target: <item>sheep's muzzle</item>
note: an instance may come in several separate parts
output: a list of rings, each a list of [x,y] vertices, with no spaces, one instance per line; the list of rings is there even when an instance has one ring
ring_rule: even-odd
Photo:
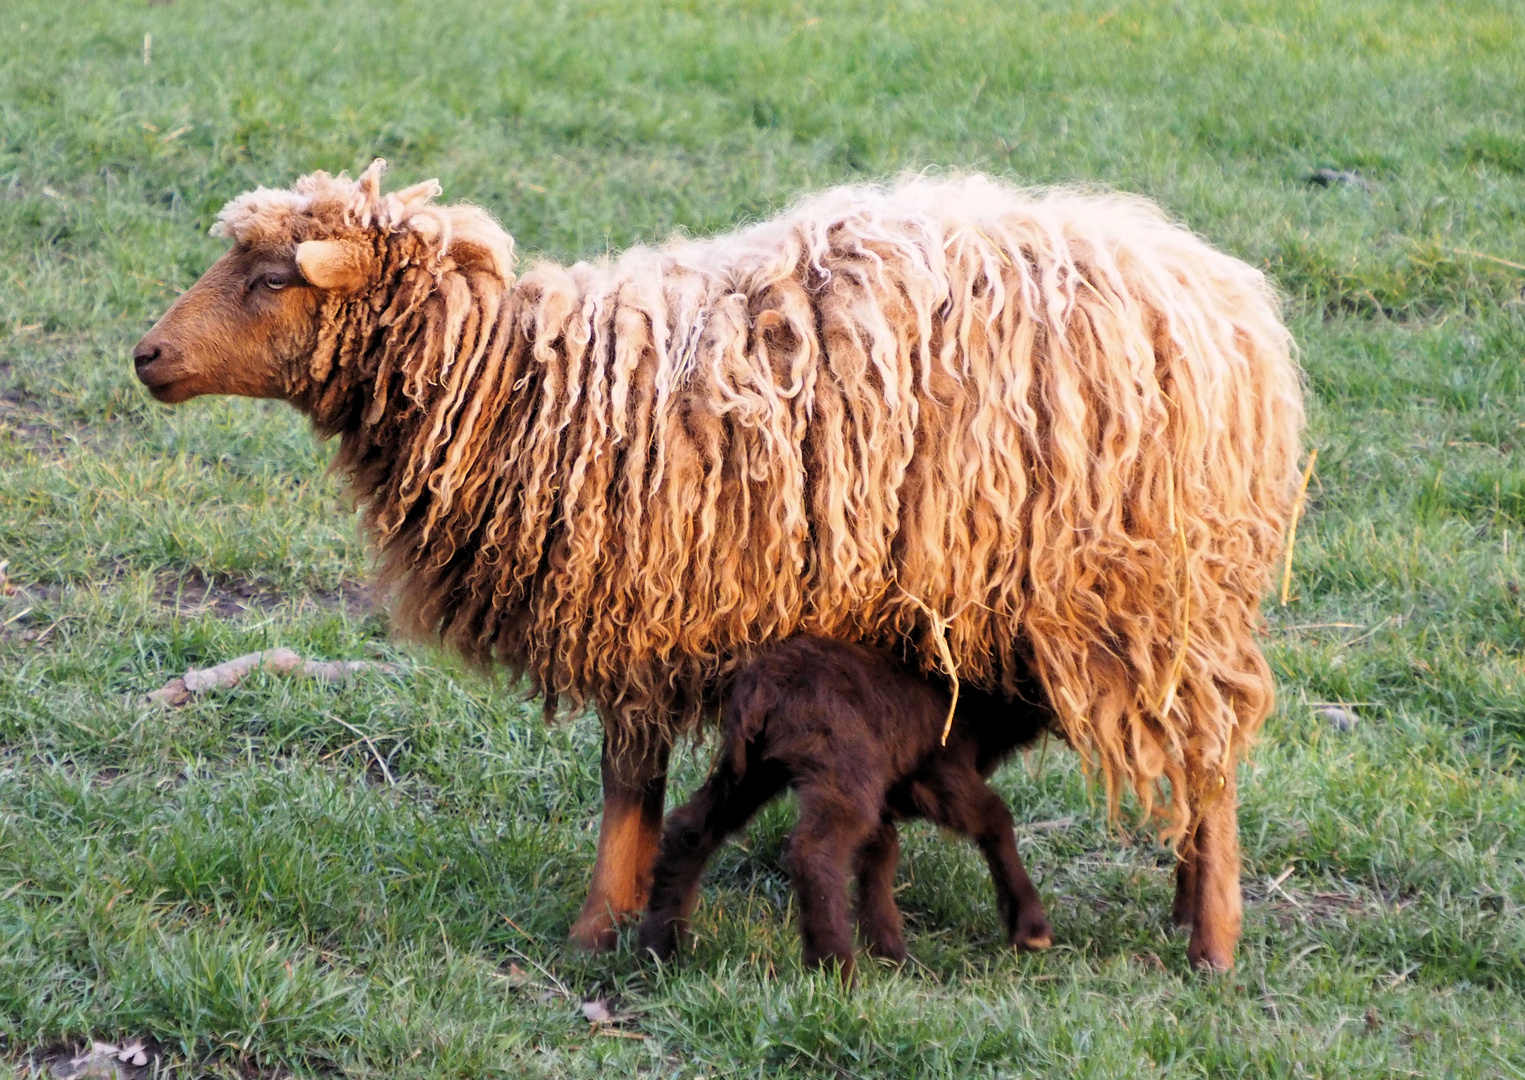
[[[176,351],[151,330],[139,342],[133,352],[134,373],[157,400],[171,404],[183,401],[195,395],[195,391],[176,375],[178,365]]]

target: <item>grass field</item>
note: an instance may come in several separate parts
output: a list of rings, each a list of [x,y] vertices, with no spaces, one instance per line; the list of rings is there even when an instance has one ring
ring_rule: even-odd
[[[82,1040],[148,1038],[161,1072],[252,1076],[471,1077],[638,1072],[647,1076],[1525,1076],[1525,313],[1525,191],[1525,12],[1513,1],[1292,0],[879,3],[172,3],[7,1],[0,16],[0,761],[0,1078]],[[913,964],[869,969],[855,995],[801,972],[781,849],[792,811],[774,806],[711,871],[691,953],[669,971],[642,967],[630,948],[590,959],[563,944],[593,862],[598,793],[596,724],[582,717],[548,729],[514,687],[468,676],[444,656],[396,645],[365,597],[366,556],[316,443],[288,409],[249,401],[201,400],[172,412],[152,403],[130,375],[132,342],[221,249],[206,228],[226,198],[316,168],[357,170],[379,153],[399,183],[439,175],[449,196],[489,205],[528,252],[575,258],[682,228],[702,233],[757,217],[823,184],[935,165],[979,168],[1029,183],[1087,182],[1147,193],[1214,242],[1275,275],[1301,346],[1319,469],[1298,547],[1294,601],[1271,609],[1268,639],[1281,701],[1242,780],[1247,924],[1239,969],[1220,980],[1193,975],[1168,921],[1170,859],[1148,840],[1108,829],[1071,756],[1055,747],[999,774],[1021,823],[1021,849],[1049,905],[1058,940],[1049,954],[1017,957],[998,947],[993,895],[974,849],[911,828],[901,876]],[[176,711],[143,708],[142,695],[188,667],[279,644],[325,658],[394,658],[406,672],[335,689],[267,677]],[[1349,702],[1361,722],[1347,734],[1316,715],[1321,702]],[[684,751],[672,795],[698,781],[706,752]],[[1324,167],[1357,172],[1366,184],[1309,185]],[[591,1027],[585,1001],[604,1002],[616,1021]]]

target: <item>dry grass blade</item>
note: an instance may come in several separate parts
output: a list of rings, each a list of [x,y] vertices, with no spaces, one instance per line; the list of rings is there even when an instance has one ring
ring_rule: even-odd
[[[1458,254],[1491,262],[1518,270],[1525,271],[1525,264],[1518,263],[1489,254],[1468,249],[1447,247],[1445,250]]]
[[[950,733],[959,698],[960,687],[957,666],[946,638],[947,630],[963,609],[946,618],[941,616],[922,600],[901,587],[901,591],[919,607],[928,617],[934,642],[937,648],[941,665],[950,680],[950,703],[941,736],[941,744],[945,746]]]
[[[1281,606],[1286,606],[1289,602],[1292,573],[1293,557],[1298,523],[1303,511],[1307,489],[1313,473],[1318,453],[1317,448],[1312,448],[1310,452],[1301,480],[1288,527],[1288,536],[1285,548],[1285,559],[1280,599]]]
[[[1167,524],[1174,532],[1179,551],[1182,583],[1177,592],[1180,603],[1180,622],[1177,649],[1167,674],[1165,688],[1157,708],[1157,713],[1162,719],[1167,718],[1172,707],[1184,673],[1190,638],[1190,598],[1192,581],[1189,563],[1189,547],[1184,528],[1176,513],[1174,462],[1167,460]]]
[[[335,721],[355,735],[366,744],[388,783],[389,786],[396,786],[396,781],[371,737],[339,717],[332,717]]]

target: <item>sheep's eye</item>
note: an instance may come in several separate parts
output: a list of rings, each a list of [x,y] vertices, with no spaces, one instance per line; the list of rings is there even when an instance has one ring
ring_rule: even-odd
[[[280,274],[268,274],[263,277],[262,283],[266,288],[272,291],[278,291],[286,287],[289,280],[287,276]]]

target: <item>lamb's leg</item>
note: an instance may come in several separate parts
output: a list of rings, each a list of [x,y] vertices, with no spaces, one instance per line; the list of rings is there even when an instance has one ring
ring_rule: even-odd
[[[1234,770],[1230,766],[1225,776],[1224,786],[1199,809],[1187,878],[1192,886],[1191,929],[1188,957],[1193,966],[1215,971],[1227,971],[1233,968],[1235,949],[1242,926],[1242,900],[1240,888],[1240,857],[1237,833],[1237,796]]]
[[[824,784],[819,786],[800,786],[800,821],[790,842],[789,859],[795,891],[800,907],[800,924],[805,964],[812,966],[835,965],[844,981],[851,981],[854,966],[853,943],[847,898],[847,876],[851,863],[868,835],[878,827],[882,808],[856,805],[849,796]]]
[[[946,794],[941,813],[947,816],[936,822],[967,835],[979,846],[986,859],[996,892],[999,911],[1011,945],[1021,950],[1042,950],[1051,947],[1052,933],[1039,894],[1025,870],[1017,850],[1011,815],[1002,797],[971,769],[962,775],[948,778],[942,786]]]
[[[638,933],[639,948],[665,960],[673,954],[696,904],[702,874],[711,856],[729,835],[741,829],[758,810],[783,788],[788,777],[780,770],[756,761],[742,776],[737,776],[729,761],[722,759],[690,801],[669,815],[654,868],[649,909]]]
[[[894,898],[893,887],[900,851],[897,830],[893,820],[885,819],[859,850],[857,857],[858,919],[860,934],[873,955],[897,961],[904,961],[907,956],[902,917]]]
[[[660,836],[670,742],[656,738],[629,747],[616,755],[606,734],[601,761],[604,802],[598,849],[588,896],[569,936],[576,945],[589,950],[608,950],[616,945],[618,924],[644,909],[648,895],[651,868]]]

